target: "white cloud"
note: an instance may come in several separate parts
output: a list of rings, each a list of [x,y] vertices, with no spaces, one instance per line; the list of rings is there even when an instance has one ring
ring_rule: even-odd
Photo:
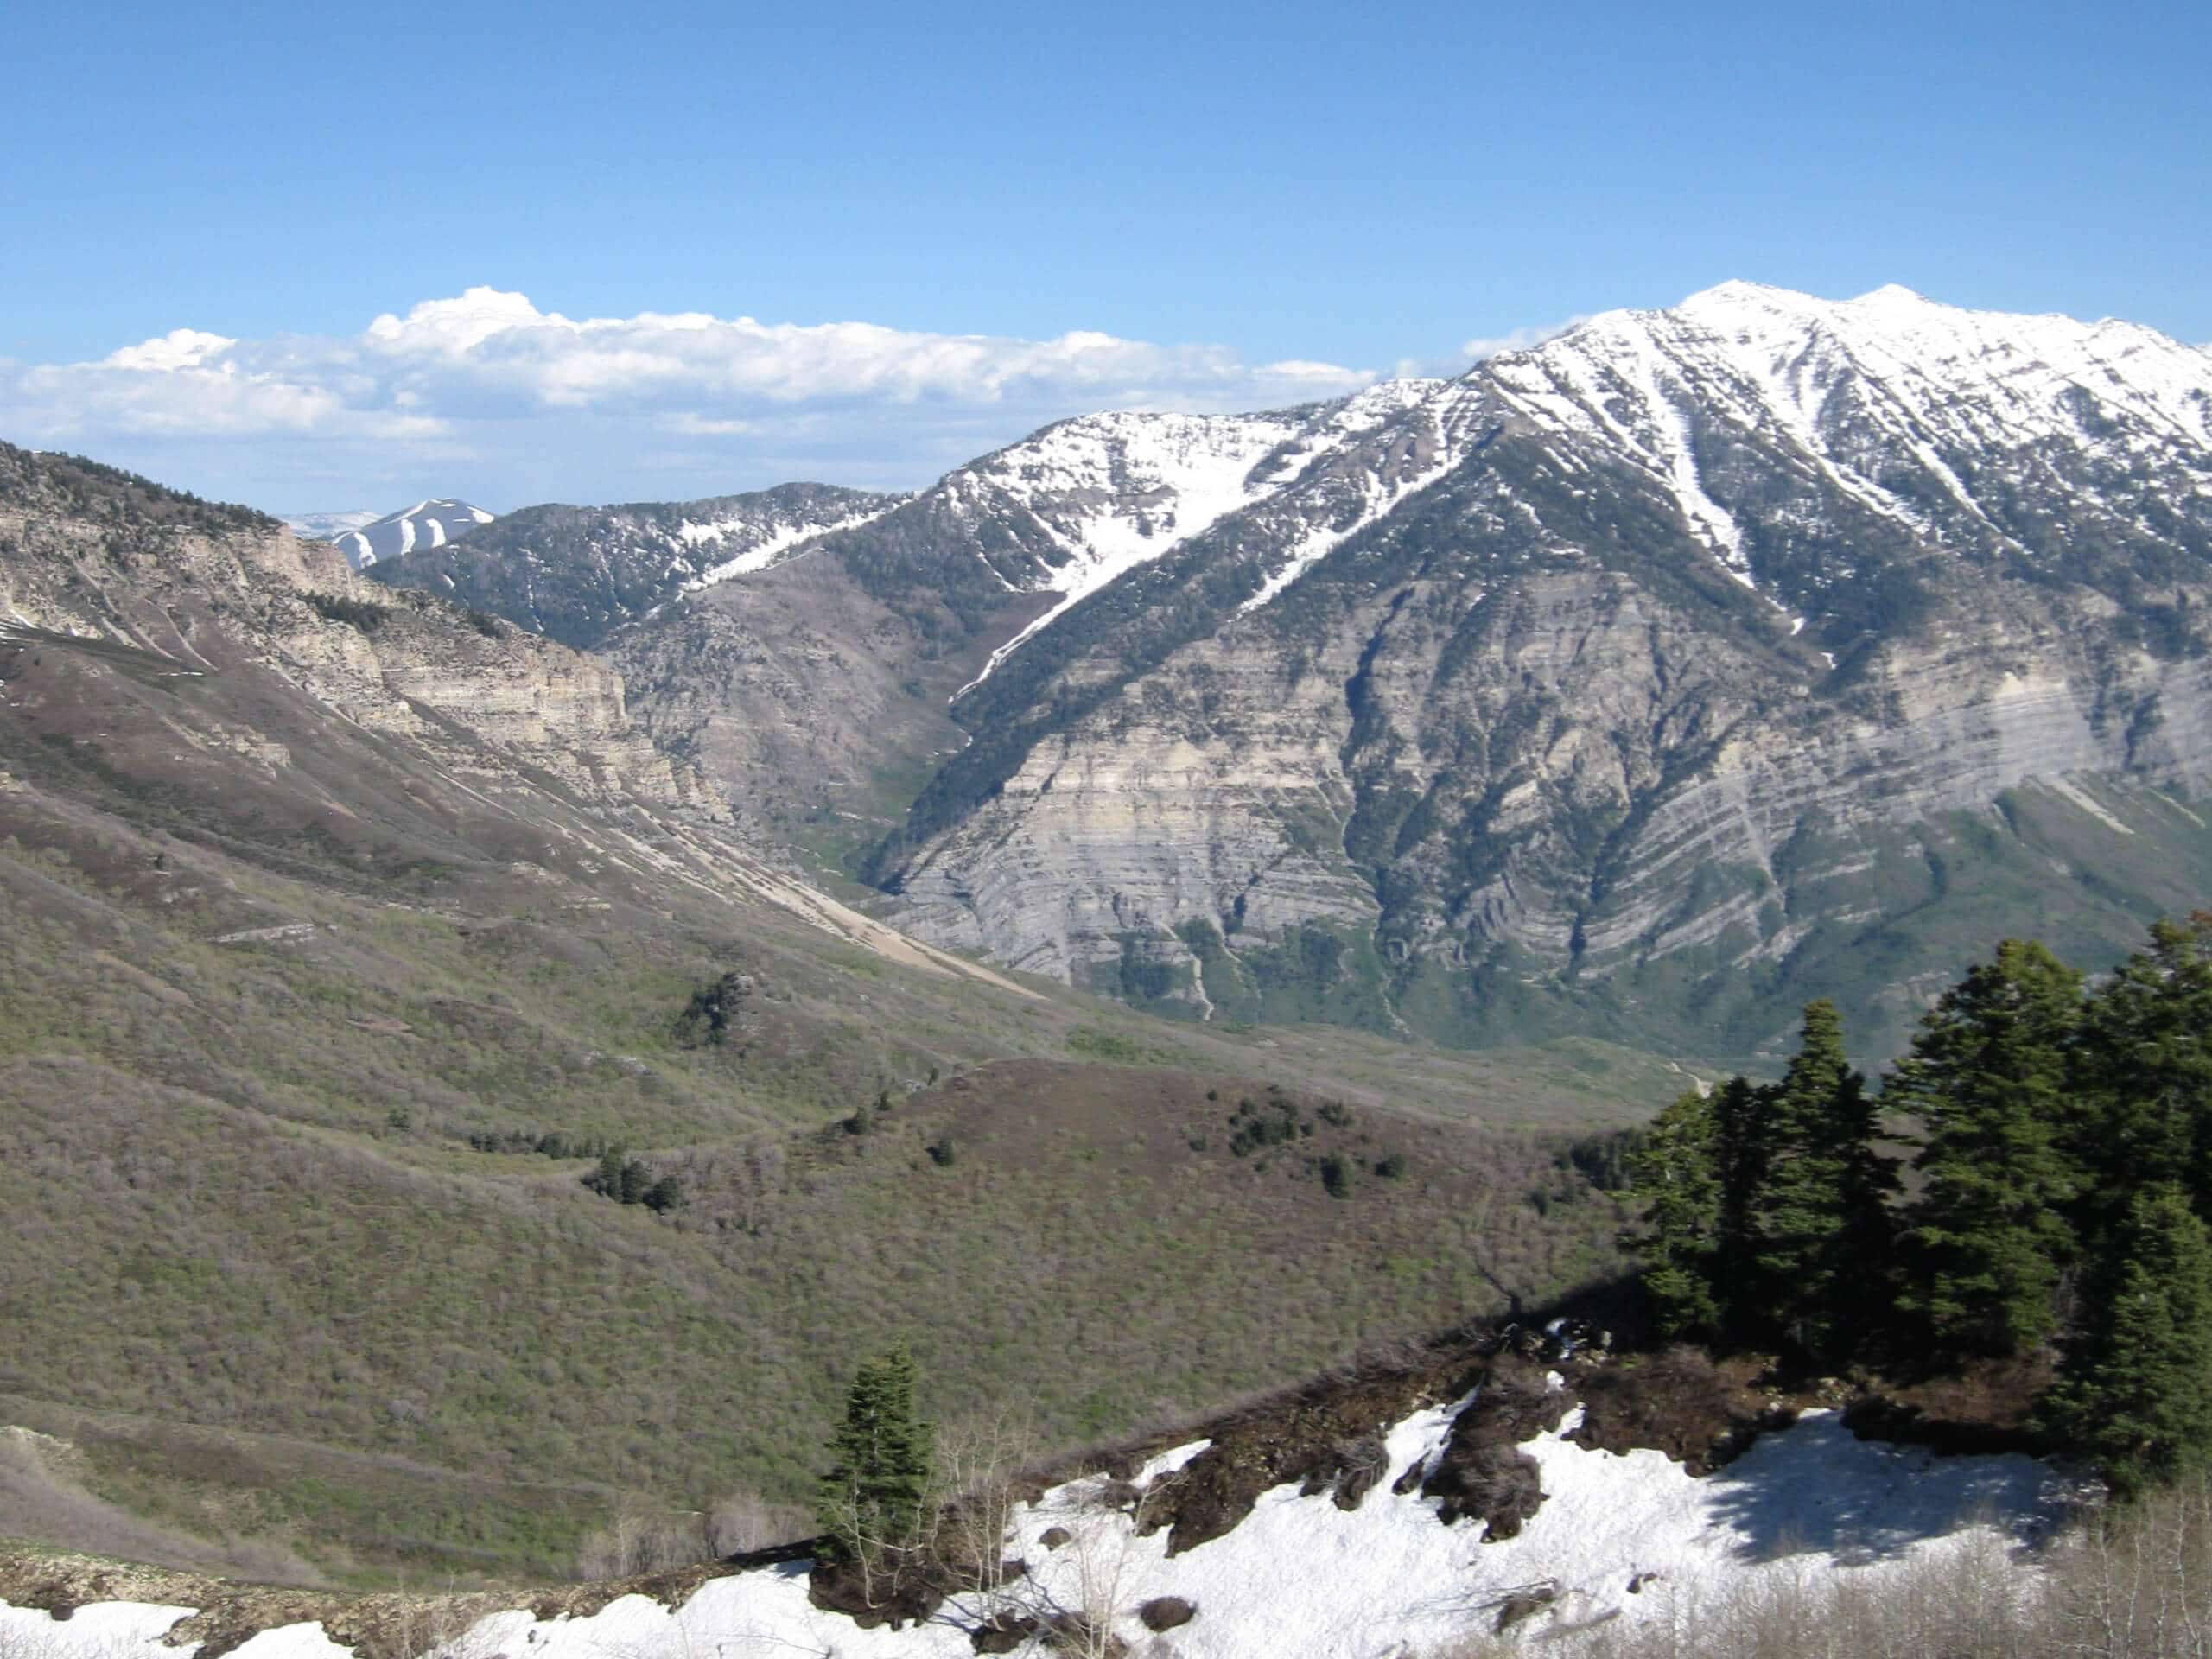
[[[702,437],[722,437],[755,435],[762,429],[760,423],[749,421],[705,416],[691,411],[678,411],[659,416],[656,423],[658,429],[684,436]]]
[[[123,369],[169,372],[199,366],[238,343],[234,340],[204,331],[179,328],[162,337],[116,351],[103,361],[105,366]]]
[[[1219,345],[1165,345],[1078,329],[1046,340],[927,333],[858,321],[801,324],[689,313],[578,319],[540,309],[523,294],[482,287],[375,317],[359,334],[240,340],[186,327],[80,364],[0,364],[0,435],[42,446],[60,442],[131,465],[161,465],[175,481],[290,510],[320,505],[334,479],[357,479],[365,503],[385,478],[420,480],[410,489],[518,502],[624,494],[623,478],[667,460],[656,441],[683,439],[706,491],[770,481],[796,467],[848,482],[919,484],[939,465],[943,443],[976,432],[988,448],[1061,416],[1109,406],[1231,410],[1323,399],[1371,384],[1374,372],[1306,359],[1251,365]],[[1469,356],[1548,337],[1548,330],[1468,345]],[[426,462],[473,458],[467,476],[426,474]]]

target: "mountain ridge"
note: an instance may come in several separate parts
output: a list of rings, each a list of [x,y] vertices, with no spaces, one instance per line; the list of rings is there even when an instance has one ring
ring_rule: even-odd
[[[722,583],[611,639],[658,740],[764,799],[813,739],[847,758],[780,821],[892,895],[893,915],[938,941],[1185,1014],[1286,1008],[1477,1041],[1517,1017],[1678,1037],[1697,1000],[1719,995],[1745,1053],[1781,1035],[1801,993],[1834,988],[1894,1043],[1916,993],[2020,917],[1974,921],[1955,890],[1987,879],[2026,901],[2035,867],[2063,868],[2051,918],[2085,957],[2113,951],[2206,869],[2186,803],[2205,781],[2207,556],[2212,551],[2212,355],[2133,324],[1964,311],[1892,286],[1845,302],[1732,282],[1662,311],[1611,311],[1446,381],[1388,382],[1334,404],[1242,417],[1116,414],[1065,421],[951,474],[879,519],[800,544],[807,564]],[[1167,466],[1176,430],[1205,433],[1211,474]],[[779,616],[873,618],[842,646]],[[821,828],[837,814],[883,830],[873,849]],[[2098,836],[2118,841],[2125,878],[2100,889]],[[868,658],[849,696],[825,664]],[[2094,806],[2101,778],[2149,796]],[[1853,953],[1885,977],[1854,985]]]

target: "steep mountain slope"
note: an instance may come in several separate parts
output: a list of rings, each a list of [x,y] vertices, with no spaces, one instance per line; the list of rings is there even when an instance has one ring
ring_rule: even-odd
[[[1897,1039],[1926,980],[2007,931],[2047,930],[2084,957],[2120,950],[2146,913],[2196,903],[2212,880],[2212,837],[2186,802],[2211,772],[2212,357],[2129,325],[1961,313],[1893,289],[1840,304],[1734,283],[1665,313],[1615,313],[1431,391],[1287,486],[1066,612],[952,710],[974,740],[938,771],[876,868],[909,927],[1030,969],[1197,1013],[1314,1014],[1465,1038],[1592,1019],[1662,1043],[1699,1033],[1746,1053],[1779,1034],[1801,995],[1840,993],[1882,1043]],[[1356,510],[1380,477],[1411,486],[1376,518]]]
[[[762,492],[686,502],[587,508],[554,505],[525,508],[474,531],[458,545],[426,544],[406,556],[380,560],[373,574],[378,582],[441,594],[579,648],[594,646],[616,628],[685,591],[771,566],[805,540],[828,529],[863,522],[887,510],[899,499],[817,485],[792,484]]]
[[[328,541],[338,547],[353,569],[363,569],[401,556],[417,548],[434,549],[495,519],[495,514],[454,499],[428,499],[405,509],[379,517],[372,513],[334,513],[297,516],[284,522],[297,533]]]
[[[1240,417],[1122,413],[1071,419],[958,470],[876,519],[804,543],[775,569],[718,584],[608,640],[645,725],[671,753],[696,760],[777,830],[833,867],[857,872],[868,849],[894,830],[938,764],[969,741],[952,715],[968,688],[1001,677],[1080,600],[1109,591],[1219,522],[1265,518],[1269,501],[1302,486],[1309,516],[1278,526],[1296,550],[1350,530],[1438,465],[1453,435],[1427,406],[1433,384],[1399,381],[1336,404]]]

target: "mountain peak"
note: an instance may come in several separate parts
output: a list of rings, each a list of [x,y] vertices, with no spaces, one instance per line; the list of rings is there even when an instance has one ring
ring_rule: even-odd
[[[403,510],[382,515],[366,512],[296,515],[286,521],[297,534],[335,544],[357,571],[417,548],[441,546],[470,529],[493,522],[495,514],[456,498],[426,498]]]
[[[1891,282],[1857,297],[1851,303],[1860,306],[1891,305],[1920,306],[1934,303],[1915,290],[1898,283]]]

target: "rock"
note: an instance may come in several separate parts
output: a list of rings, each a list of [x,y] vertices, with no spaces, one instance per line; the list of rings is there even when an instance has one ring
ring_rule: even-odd
[[[1169,1596],[1152,1599],[1143,1603],[1138,1609],[1138,1618],[1148,1630],[1162,1632],[1189,1624],[1196,1616],[1198,1610],[1195,1604],[1183,1598]]]

